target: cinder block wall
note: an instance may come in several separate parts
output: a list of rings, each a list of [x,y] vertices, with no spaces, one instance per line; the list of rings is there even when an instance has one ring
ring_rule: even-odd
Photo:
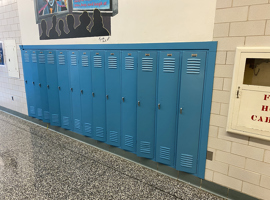
[[[212,181],[219,184],[250,195],[259,198],[266,199],[270,199],[270,142],[234,134],[227,133],[225,129],[227,121],[230,93],[234,64],[235,51],[236,47],[255,47],[266,46],[270,47],[270,0],[217,0],[213,40],[218,42],[218,48],[215,73],[210,124],[208,150],[214,152],[213,161],[207,160],[206,169],[206,180]]]
[[[16,0],[1,0],[0,3],[0,41],[11,40],[15,40],[17,47],[17,55],[19,67],[20,77],[19,79],[15,78],[10,78],[8,75],[8,71],[7,67],[0,67],[0,105],[19,112],[24,114],[28,114],[27,107],[25,91],[22,64],[21,55],[19,47],[21,43],[21,36],[19,20],[17,2]],[[11,99],[13,95],[14,100]]]

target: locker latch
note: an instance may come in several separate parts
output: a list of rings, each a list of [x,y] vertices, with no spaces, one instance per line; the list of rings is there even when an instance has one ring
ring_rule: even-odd
[[[140,101],[138,101],[138,106],[140,106]]]
[[[71,92],[73,92],[73,88],[70,88]]]
[[[33,83],[34,86],[35,84],[35,82],[31,82]]]
[[[123,96],[122,99],[123,103],[125,99]]]
[[[61,90],[60,86],[58,86],[58,89]]]
[[[81,94],[83,94],[83,90],[81,90]]]
[[[108,95],[106,95],[106,99],[108,100]]]
[[[47,85],[48,90],[49,89],[49,85]]]
[[[95,94],[94,93],[93,91],[92,94],[93,98]]]
[[[160,109],[160,103],[158,103],[158,109]]]
[[[180,114],[182,114],[183,108],[180,108]]]
[[[27,85],[27,80],[25,82]]]
[[[39,83],[39,87],[41,87],[41,83]]]

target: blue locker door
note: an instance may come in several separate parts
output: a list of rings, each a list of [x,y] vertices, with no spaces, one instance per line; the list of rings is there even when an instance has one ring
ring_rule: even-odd
[[[25,85],[26,94],[28,110],[28,115],[32,117],[36,117],[35,97],[35,93],[33,84],[32,67],[31,55],[31,51],[28,51],[22,50],[22,56],[23,66]]]
[[[46,66],[47,86],[48,96],[50,115],[50,124],[54,126],[61,126],[60,104],[59,101],[58,82],[56,53],[55,51],[45,51],[46,57]]]
[[[106,51],[105,56],[105,62],[106,84],[106,125],[107,133],[107,143],[114,146],[120,146],[120,129],[121,121],[120,117],[121,110],[120,112],[121,95],[120,74],[121,70],[120,59],[120,51],[115,51],[111,50],[113,51]],[[125,100],[123,97],[122,99],[123,103]]]
[[[81,94],[80,85],[79,66],[78,51],[68,51],[69,67],[71,89],[72,110],[73,118],[73,128],[74,132],[78,132],[76,133],[82,134],[81,117],[81,107],[80,96]]]
[[[38,59],[38,66],[37,64],[38,71],[39,83],[38,83],[40,91],[41,96],[41,100],[43,115],[43,122],[49,123],[50,121],[49,104],[48,100],[47,83],[46,67],[46,63],[45,52],[41,51],[37,51]]]
[[[176,133],[177,119],[177,109],[178,85],[180,62],[180,52],[174,51],[165,51],[161,52],[160,51],[159,62],[158,90],[157,106],[156,104],[157,112],[157,118],[156,149],[156,161],[162,163],[172,166],[174,165],[175,151]]]
[[[200,128],[202,99],[203,94],[204,76],[206,56],[206,52],[202,51],[183,51],[181,78],[179,111],[178,112],[179,116],[178,129],[177,150],[176,169],[190,173],[196,173],[198,153],[199,141]]]
[[[137,108],[137,155],[141,157],[154,158],[154,153],[155,131],[155,119],[156,97],[156,84],[157,62],[157,52],[151,51],[147,52],[139,52],[138,59],[138,76],[137,95],[137,99],[138,103]]]
[[[79,67],[80,84],[81,94],[81,113],[82,119],[81,117],[82,125],[82,131],[83,135],[91,137],[93,137],[92,132],[92,100],[93,102],[92,95],[92,89],[91,76],[90,55],[90,51],[79,51],[79,60],[80,58]]]
[[[104,69],[105,61],[104,63],[105,52],[103,51],[92,51],[91,54],[92,77],[92,81],[93,109],[93,131],[94,139],[101,141],[106,141],[106,102],[105,81],[105,67]]]
[[[124,101],[121,105],[121,147],[126,150],[133,152],[136,152],[136,143],[137,139],[136,135],[137,125],[137,72],[137,52],[133,51],[122,51],[122,68],[121,73],[122,71],[121,81],[122,97],[124,97]]]
[[[38,74],[37,59],[37,52],[35,51],[31,51],[32,70],[33,83],[35,98],[34,97],[36,109],[36,117],[41,120],[43,119],[42,103],[41,100],[41,94],[39,86],[39,78]]]
[[[72,129],[72,114],[71,99],[70,95],[71,89],[70,91],[69,74],[69,69],[67,57],[67,51],[56,51],[57,66],[58,82],[59,98],[60,102],[61,118],[61,127],[68,130]]]

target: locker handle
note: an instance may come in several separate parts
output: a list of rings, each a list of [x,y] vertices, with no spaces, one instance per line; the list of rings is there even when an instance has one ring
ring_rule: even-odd
[[[92,94],[93,98],[95,94],[94,93],[93,91]]]
[[[27,85],[27,80],[25,82]]]
[[[106,95],[106,99],[108,100],[108,97],[110,96]]]
[[[49,85],[47,85],[48,90],[49,89]]]
[[[70,88],[71,92],[73,92],[73,88]]]
[[[138,101],[138,106],[140,106],[140,101]]]
[[[41,87],[41,83],[39,83],[39,87]]]
[[[35,84],[35,82],[31,82],[33,83],[34,86]]]
[[[58,87],[59,91],[61,89],[59,85]]]
[[[83,94],[83,90],[81,90],[81,94]]]
[[[180,108],[180,114],[182,114],[183,108]]]
[[[125,100],[125,98],[123,96],[122,99],[123,103]]]
[[[160,109],[160,103],[158,103],[158,109]]]

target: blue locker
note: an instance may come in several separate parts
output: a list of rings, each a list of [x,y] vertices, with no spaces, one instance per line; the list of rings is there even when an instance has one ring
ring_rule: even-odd
[[[106,102],[105,81],[105,64],[104,59],[105,55],[105,51],[92,51],[91,54],[92,77],[92,85],[93,107],[93,131],[94,139],[101,141],[106,141]]]
[[[92,89],[91,76],[90,55],[90,51],[83,50],[85,51],[79,51],[79,60],[80,58],[79,65],[80,86],[81,92],[81,112],[82,120],[81,118],[82,124],[82,134],[86,136],[93,137],[92,132],[92,100],[93,102],[92,95]]]
[[[78,133],[81,134],[82,134],[81,118],[81,102],[80,98],[81,94],[80,84],[79,67],[79,61],[78,57],[79,57],[78,51],[68,51],[69,69],[70,78],[71,92],[72,111],[73,117],[73,131]]]
[[[45,51],[46,59],[46,67],[47,85],[48,97],[50,116],[50,124],[54,126],[61,126],[61,121],[60,106],[59,99],[58,84],[57,67],[56,52],[54,51]]]
[[[132,152],[136,152],[137,132],[136,133],[137,127],[137,62],[138,56],[136,51],[122,51],[122,66],[121,73],[122,71],[121,82],[121,89],[122,97],[124,97],[124,101],[121,105],[121,148]]]
[[[156,147],[156,161],[162,163],[172,166],[174,165],[175,153],[176,130],[177,122],[177,115],[178,85],[180,62],[180,52],[174,51],[161,51],[159,58],[159,67],[158,86],[157,111],[157,116]]]
[[[36,117],[36,113],[35,96],[35,91],[33,83],[34,83],[33,81],[32,68],[33,68],[32,64],[31,55],[31,51],[28,51],[22,50],[22,54],[23,68],[24,74],[25,86],[27,101],[28,111],[28,115],[32,117]]]
[[[120,112],[121,106],[121,83],[120,74],[121,70],[120,59],[120,51],[115,51],[111,50],[113,51],[106,51],[105,56],[105,63],[106,85],[106,121],[107,139],[107,143],[114,146],[120,146],[120,140],[121,114],[120,116],[121,110]],[[125,101],[124,96],[122,99],[123,103]]]
[[[206,55],[206,51],[183,51],[182,65],[181,80],[180,92],[179,115],[178,130],[177,149],[177,153],[176,166],[177,170],[184,171],[190,173],[196,173],[197,169],[197,163],[199,142],[200,128],[201,115],[202,109],[202,103],[203,89]]]
[[[43,122],[49,123],[50,121],[49,104],[48,100],[47,85],[46,67],[46,63],[45,52],[41,51],[37,51],[37,55],[38,62],[37,66],[38,70],[38,74],[39,82],[38,84],[40,89],[41,101],[42,106]]]
[[[65,129],[71,130],[72,128],[72,110],[70,92],[71,92],[70,88],[69,77],[69,69],[67,55],[67,51],[56,51],[57,67],[58,82],[59,98],[60,102],[61,120],[61,127]]]
[[[141,157],[154,158],[154,153],[155,131],[155,119],[156,97],[156,85],[157,63],[157,52],[153,51],[146,52],[140,51],[138,57],[138,72],[137,95],[137,138],[137,155]]]

